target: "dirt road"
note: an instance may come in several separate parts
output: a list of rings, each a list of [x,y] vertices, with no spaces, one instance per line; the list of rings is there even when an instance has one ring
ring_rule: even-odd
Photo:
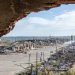
[[[45,56],[44,54],[45,60],[50,56],[50,51],[53,51],[54,54],[56,50],[56,46],[51,47],[53,46],[46,46],[48,47],[44,47],[37,50],[32,50],[26,54],[18,53],[11,54],[9,55],[0,55],[0,75],[15,75],[16,73],[20,73],[18,72],[25,70],[23,69],[27,67],[30,65],[26,63],[29,63],[30,60],[31,63],[35,63],[36,59],[36,54],[38,51],[38,61],[39,61],[41,56],[41,52],[44,52]],[[57,48],[60,48],[64,46],[65,45],[57,45]],[[29,54],[31,54],[30,59],[29,61]]]

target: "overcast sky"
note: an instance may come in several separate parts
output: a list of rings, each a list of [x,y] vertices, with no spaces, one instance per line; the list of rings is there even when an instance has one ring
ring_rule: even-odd
[[[32,13],[30,14],[26,17],[19,21],[15,24],[15,28],[9,33],[6,35],[4,36],[48,36],[53,35],[51,36],[56,35],[60,36],[67,35],[75,35],[75,5],[62,5],[62,6],[48,10],[49,11],[43,11],[36,13]]]

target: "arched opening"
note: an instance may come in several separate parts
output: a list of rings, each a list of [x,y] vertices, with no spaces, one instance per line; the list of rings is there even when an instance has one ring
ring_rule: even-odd
[[[75,8],[75,4],[63,5],[64,4],[72,3],[75,2],[74,0],[68,2],[68,0],[48,0],[48,1],[52,1],[49,3],[50,2],[46,2],[47,0],[43,0],[43,3],[42,0],[39,4],[37,3],[41,0],[36,0],[36,2],[33,0],[33,2],[30,0],[14,0],[15,6],[17,7],[13,8],[13,3],[11,3],[11,8],[14,14],[17,13],[21,17],[16,20],[20,19],[22,19],[17,22],[16,21],[15,27],[11,32],[4,36],[0,39],[0,53],[5,55],[0,56],[0,75],[11,75],[11,73],[14,74],[23,70],[28,69],[25,71],[21,73],[24,75],[30,75],[33,73],[35,74],[33,75],[38,75],[35,73],[40,73],[38,74],[43,75],[46,73],[45,70],[47,71],[47,75],[51,74],[52,75],[68,75],[66,74],[70,71],[67,71],[72,68],[75,69],[73,66],[75,63],[75,40],[74,38],[73,40],[73,36],[69,36],[71,35],[75,35]],[[25,12],[25,16],[24,14],[20,15],[19,13],[23,11],[21,10],[24,9],[24,7],[29,7],[28,9],[24,10]],[[7,31],[13,28],[11,27],[13,26],[8,25],[8,27],[9,28],[3,29]],[[7,23],[8,20],[5,20],[10,17],[6,17],[3,19],[6,21],[3,22],[5,25],[5,22]],[[59,7],[48,10],[50,8],[55,7],[61,5],[59,4],[63,4]],[[33,5],[29,4],[32,3],[34,4],[36,8],[35,9]],[[34,13],[28,14],[33,11],[37,12],[36,13],[32,12]],[[4,34],[6,34],[6,32],[3,32],[3,34],[0,34],[1,36]],[[11,15],[11,17],[12,17],[11,13],[9,16]],[[37,37],[42,36],[39,38]],[[13,41],[10,41],[8,40],[12,40]],[[9,0],[6,1],[9,2]],[[27,6],[24,6],[25,4]],[[24,2],[27,1],[29,2]],[[43,5],[40,4],[42,3]],[[44,11],[39,11],[42,10]],[[17,14],[16,16],[18,17]],[[14,22],[14,17],[13,20]],[[75,70],[74,72],[73,75],[75,72]],[[22,74],[17,74],[20,75]],[[16,3],[17,1],[17,5]],[[23,6],[21,6],[22,4]],[[4,8],[6,8],[5,6]],[[22,7],[22,9],[20,8]],[[46,8],[46,12],[45,10]],[[36,63],[36,67],[35,65]],[[42,70],[41,68],[42,66]],[[10,6],[10,3],[9,4]],[[12,24],[12,21],[11,22]],[[66,36],[68,37],[65,37]],[[7,38],[8,37],[10,38]],[[74,37],[75,38],[75,36]]]
[[[51,9],[46,11],[42,11],[35,13],[34,12],[30,14],[26,17],[16,23],[15,27],[11,32],[6,35],[7,36],[51,36],[51,35],[55,36],[53,35],[57,36],[61,36],[74,35],[75,33],[74,34],[75,30],[75,18],[74,20],[75,16],[75,4],[70,4],[68,5],[62,5],[59,7]]]

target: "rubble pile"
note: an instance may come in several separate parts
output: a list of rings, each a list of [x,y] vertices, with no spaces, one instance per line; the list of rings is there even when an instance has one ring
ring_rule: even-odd
[[[41,74],[46,75],[51,75],[49,74],[53,75],[67,75],[64,73],[67,73],[68,72],[70,68],[72,68],[75,63],[75,42],[65,47],[62,47],[61,50],[57,51],[56,53],[51,55],[48,59],[48,60],[45,61],[45,60],[42,62],[40,67],[38,66],[37,65],[37,69],[34,70],[34,67],[30,69],[32,69],[32,73],[30,70],[24,73],[26,74],[23,75],[36,75],[36,72],[40,75],[43,75]],[[61,74],[62,72],[63,74]],[[36,71],[36,70],[37,70],[38,71]],[[51,73],[52,71],[52,74]]]

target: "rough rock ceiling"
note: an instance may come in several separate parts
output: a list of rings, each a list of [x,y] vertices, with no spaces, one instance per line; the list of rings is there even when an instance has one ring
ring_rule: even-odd
[[[61,5],[62,4],[75,4],[75,0],[0,0],[0,36],[7,34],[9,32],[14,28],[15,22],[23,18],[24,17],[26,17],[29,13],[34,12],[36,12],[44,10],[48,10],[48,9],[56,7]]]

